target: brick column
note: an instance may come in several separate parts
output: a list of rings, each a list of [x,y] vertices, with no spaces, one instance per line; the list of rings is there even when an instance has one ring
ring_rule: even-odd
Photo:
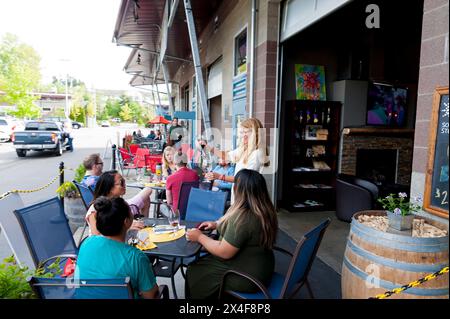
[[[429,133],[429,127],[431,116],[433,95],[436,87],[449,85],[449,67],[448,63],[449,47],[449,0],[424,0],[424,7],[421,52],[420,63],[418,97],[415,130],[415,137],[413,159],[413,168],[411,188],[411,194],[416,195],[424,195],[425,175],[429,151],[428,145]]]

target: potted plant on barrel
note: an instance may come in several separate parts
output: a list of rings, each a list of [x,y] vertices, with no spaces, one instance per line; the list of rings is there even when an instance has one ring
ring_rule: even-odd
[[[387,216],[389,221],[389,226],[394,229],[402,231],[403,230],[408,230],[412,228],[412,223],[415,216],[413,213],[418,211],[421,206],[417,204],[420,202],[420,198],[415,198],[413,202],[407,199],[408,195],[401,191],[398,195],[390,194],[384,198],[378,200],[386,211]]]
[[[64,211],[69,221],[69,225],[71,229],[72,233],[74,233],[78,227],[84,226],[84,217],[86,213],[86,209],[81,199],[81,197],[75,185],[72,181],[66,181],[58,187],[56,191],[58,195],[64,199]],[[80,183],[85,175],[86,169],[81,163],[75,171],[75,175],[74,180]]]

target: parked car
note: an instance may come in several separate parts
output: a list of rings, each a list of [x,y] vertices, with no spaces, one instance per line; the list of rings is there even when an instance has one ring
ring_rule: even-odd
[[[64,150],[73,150],[70,141],[69,134],[64,131],[63,127],[59,122],[53,121],[30,121],[26,123],[24,131],[15,132],[12,136],[13,143],[16,149],[16,152],[19,157],[25,157],[27,152],[31,150],[38,151],[45,151],[43,150],[52,151],[56,156],[61,156]]]
[[[110,127],[111,126],[109,121],[104,120],[104,121],[101,122],[101,127]]]
[[[69,119],[68,119],[64,117],[46,117],[46,118],[42,120],[47,121],[53,121],[60,122],[64,127],[64,123],[69,120]],[[76,129],[80,129],[83,125],[82,123],[75,121],[70,119],[70,120],[72,127],[72,128]]]
[[[0,130],[0,142],[8,142],[10,139],[10,135],[9,135],[6,133]]]
[[[110,120],[116,123],[120,123],[121,121],[121,119],[119,118],[114,118]]]
[[[7,138],[6,137],[5,135],[9,136],[8,141],[11,139],[11,135],[16,131],[19,130],[23,130],[24,126],[23,122],[17,119],[9,117],[3,117],[1,118],[0,119],[0,132],[2,132],[2,138],[0,138],[0,142]]]

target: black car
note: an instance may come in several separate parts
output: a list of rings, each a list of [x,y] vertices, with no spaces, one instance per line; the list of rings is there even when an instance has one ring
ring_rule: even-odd
[[[60,122],[63,126],[68,119],[67,119],[63,117],[48,117],[44,120]],[[73,129],[80,129],[83,125],[82,123],[72,120],[70,120]]]

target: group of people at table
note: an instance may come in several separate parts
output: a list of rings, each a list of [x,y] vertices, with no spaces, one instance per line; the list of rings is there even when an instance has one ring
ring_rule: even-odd
[[[269,165],[268,152],[261,133],[262,125],[258,119],[250,118],[240,123],[240,140],[238,148],[228,153],[206,146],[206,150],[219,157],[221,166],[216,170],[206,174],[206,178],[214,182],[217,187],[227,182],[231,190],[231,205],[221,218],[215,221],[205,221],[196,228],[186,230],[186,240],[200,243],[208,254],[189,264],[186,275],[185,298],[217,298],[223,274],[228,270],[244,271],[267,285],[274,270],[274,257],[272,249],[275,242],[278,226],[276,211],[271,201],[265,180],[261,173],[264,167]],[[85,279],[96,279],[129,277],[137,298],[154,298],[159,291],[149,258],[140,250],[127,244],[125,240],[129,229],[141,229],[145,226],[141,220],[136,220],[134,216],[143,214],[148,217],[151,189],[146,187],[133,197],[126,200],[122,198],[126,192],[126,181],[117,171],[102,172],[103,163],[98,153],[85,158],[84,165],[88,169],[82,183],[94,188],[94,199],[86,214],[90,236],[81,243],[75,273],[76,278]],[[186,154],[169,146],[164,151],[163,175],[167,176],[166,189],[167,203],[176,210],[178,206],[178,193],[182,182],[197,181],[199,177],[196,171],[187,167],[188,162]],[[254,291],[255,287],[250,283],[237,277],[230,277],[225,288],[246,292]],[[216,230],[219,236],[215,239],[203,233],[202,230]],[[229,162],[235,163],[233,174],[219,168],[229,167]]]

